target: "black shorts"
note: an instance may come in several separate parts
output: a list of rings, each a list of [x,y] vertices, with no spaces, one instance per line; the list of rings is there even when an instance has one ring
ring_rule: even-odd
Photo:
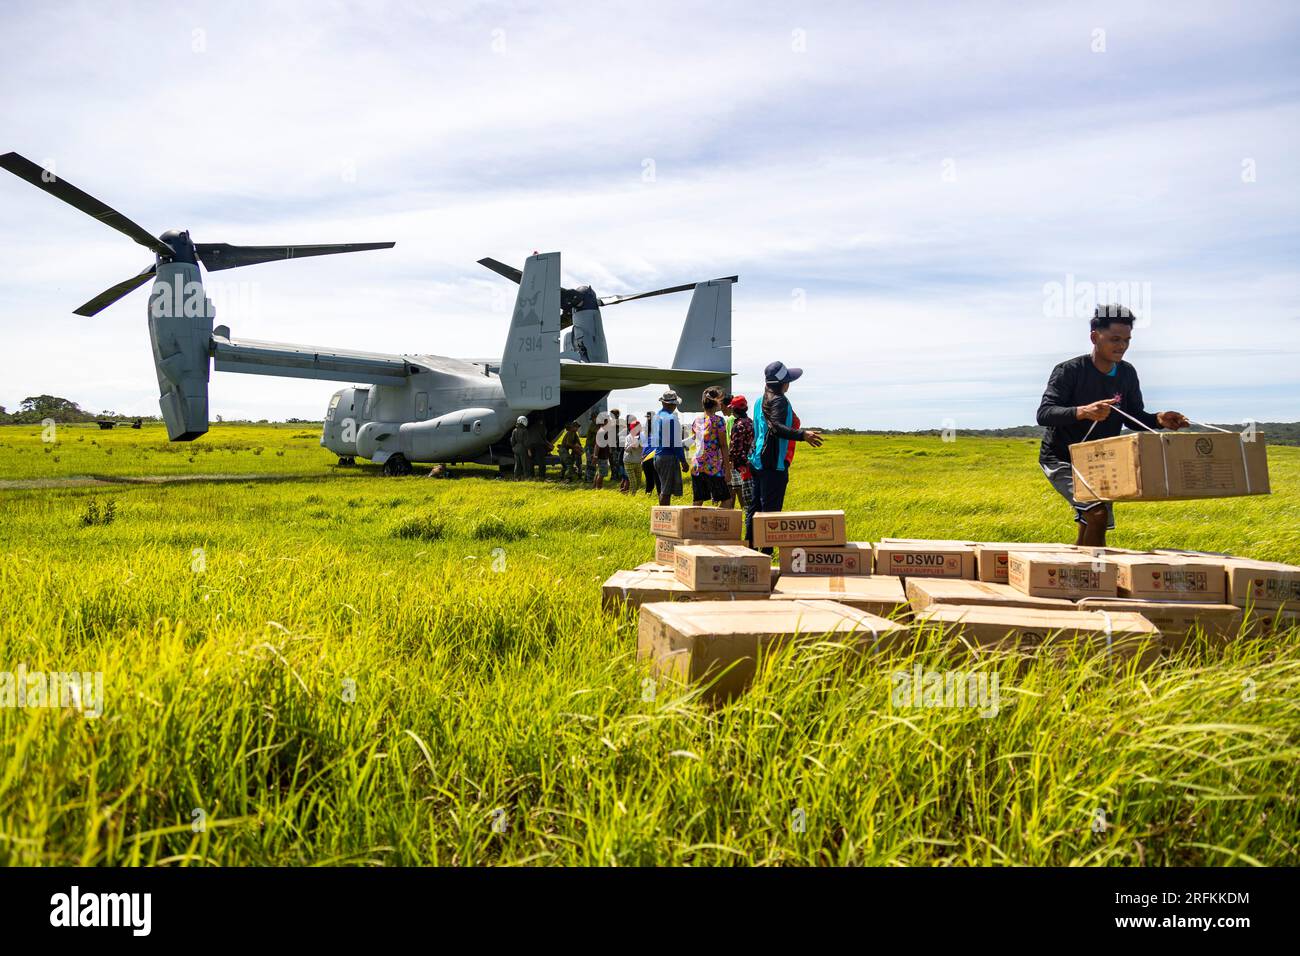
[[[692,475],[692,484],[693,500],[700,501],[710,500],[720,503],[729,499],[733,493],[723,475]]]

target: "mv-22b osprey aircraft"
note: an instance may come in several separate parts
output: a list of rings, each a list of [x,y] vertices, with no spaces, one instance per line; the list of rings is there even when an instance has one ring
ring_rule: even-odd
[[[623,296],[598,298],[589,287],[561,288],[559,252],[532,255],[520,271],[490,258],[479,263],[520,284],[501,361],[467,360],[424,354],[388,354],[232,338],[226,326],[214,326],[215,310],[203,290],[200,263],[209,272],[284,259],[389,248],[394,242],[295,246],[246,246],[192,242],[188,231],[170,230],[155,237],[122,214],[12,151],[0,157],[1,167],[124,234],[154,252],[156,262],[74,310],[77,315],[92,316],[153,278],[147,321],[160,393],[160,407],[171,441],[192,441],[208,431],[208,383],[211,370],[356,383],[333,394],[326,411],[321,444],[348,464],[360,457],[382,465],[385,475],[410,474],[412,463],[469,462],[505,465],[514,461],[506,439],[520,414],[541,423],[550,441],[570,422],[603,403],[609,391],[663,383],[679,390],[684,408],[699,408],[701,392],[710,385],[728,386],[731,375],[731,287],[737,276]],[[694,289],[671,369],[610,363],[600,312],[601,306]]]

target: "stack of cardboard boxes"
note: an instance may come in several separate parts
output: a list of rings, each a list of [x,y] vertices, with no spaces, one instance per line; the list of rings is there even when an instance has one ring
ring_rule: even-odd
[[[1036,648],[1051,637],[1053,654],[1075,647],[1094,648],[1122,660],[1138,654],[1142,663],[1182,646],[1197,628],[1219,642],[1267,628],[1300,624],[1300,567],[1199,552],[1174,551],[1142,552],[1113,548],[1088,550],[1059,544],[887,538],[875,543],[847,541],[843,511],[760,513],[754,519],[755,546],[778,548],[779,569],[766,554],[741,544],[742,517],[739,511],[688,507],[656,507],[651,514],[656,560],[613,575],[603,588],[606,607],[640,606],[638,655],[651,660],[657,672],[696,680],[727,671],[708,696],[731,696],[744,687],[753,673],[755,654],[797,636],[831,636],[861,648],[897,647],[925,629],[940,628],[959,646],[978,653],[989,648]]]

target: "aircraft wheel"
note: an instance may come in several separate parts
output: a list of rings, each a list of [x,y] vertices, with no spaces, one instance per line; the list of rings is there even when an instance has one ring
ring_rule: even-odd
[[[355,466],[355,457],[351,456],[340,456],[338,460],[338,466],[343,467],[350,467]]]
[[[410,463],[404,456],[399,453],[390,456],[385,462],[383,466],[383,474],[390,476],[406,476],[412,474],[412,467]]]

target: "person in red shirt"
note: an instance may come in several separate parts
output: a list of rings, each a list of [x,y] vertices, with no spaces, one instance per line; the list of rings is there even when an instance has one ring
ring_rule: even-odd
[[[748,414],[748,404],[745,396],[734,396],[728,406],[731,412],[731,425],[729,437],[729,452],[732,466],[731,479],[732,499],[724,506],[733,507],[738,502],[742,511],[747,511],[753,499],[754,483],[753,471],[748,460],[754,449],[754,425]]]

